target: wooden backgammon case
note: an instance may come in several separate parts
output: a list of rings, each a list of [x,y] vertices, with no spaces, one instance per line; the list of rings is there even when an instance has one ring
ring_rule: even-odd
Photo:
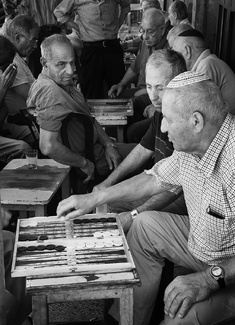
[[[12,277],[19,277],[42,276],[49,275],[51,276],[64,274],[79,273],[84,273],[121,272],[131,270],[135,272],[135,266],[131,256],[127,242],[117,215],[113,214],[87,214],[76,219],[68,221],[55,217],[38,217],[18,220],[12,267]]]
[[[132,116],[133,114],[133,100],[131,99],[89,99],[87,102],[91,109],[91,113],[95,116],[125,116]]]

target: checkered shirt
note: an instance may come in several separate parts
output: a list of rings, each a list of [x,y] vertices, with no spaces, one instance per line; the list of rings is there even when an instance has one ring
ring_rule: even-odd
[[[196,155],[174,151],[173,155],[168,158],[162,160],[156,164],[147,173],[155,176],[157,181],[161,181],[166,186],[171,183],[170,190],[176,194],[183,188],[186,203],[190,220],[190,231],[188,241],[188,249],[198,259],[211,265],[213,265],[235,256],[235,117],[228,114],[221,127],[205,154],[201,159]],[[210,205],[211,210],[223,217],[222,219],[212,216],[207,213],[207,209]]]

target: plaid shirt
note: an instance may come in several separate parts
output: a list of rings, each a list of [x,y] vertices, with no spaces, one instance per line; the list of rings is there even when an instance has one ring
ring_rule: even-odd
[[[235,117],[228,114],[221,127],[205,154],[201,159],[196,155],[174,151],[173,155],[160,161],[150,170],[146,172],[153,175],[164,184],[162,186],[169,186],[172,192],[177,193],[183,188],[186,203],[190,220],[190,231],[188,241],[188,249],[198,259],[211,265],[218,263],[235,256]],[[211,210],[222,217],[219,218],[211,215],[207,213],[207,209],[210,205]]]

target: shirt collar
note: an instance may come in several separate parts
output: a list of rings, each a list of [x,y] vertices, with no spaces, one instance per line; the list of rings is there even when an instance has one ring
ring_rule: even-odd
[[[211,53],[210,49],[207,49],[203,51],[194,64],[191,70],[193,71],[197,71],[198,66],[201,61],[211,54]]]
[[[232,115],[228,114],[225,119],[217,134],[210,145],[205,154],[202,158],[198,163],[198,168],[203,172],[205,176],[210,177],[214,170],[219,157],[223,148],[226,144],[228,140],[231,131],[231,127],[234,121],[234,119]]]

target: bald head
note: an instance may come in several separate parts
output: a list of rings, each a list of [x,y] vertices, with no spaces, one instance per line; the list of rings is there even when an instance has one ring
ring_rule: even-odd
[[[188,30],[192,30],[194,28],[190,25],[186,24],[180,24],[174,27],[168,32],[167,39],[170,47],[172,48],[174,41],[177,36],[183,32]]]
[[[162,26],[165,22],[165,17],[162,11],[158,9],[154,8],[150,8],[144,12],[143,15],[142,19],[142,23],[148,23],[153,29],[159,27],[157,26]]]
[[[46,59],[46,60],[50,60],[52,58],[52,54],[53,50],[56,50],[56,48],[67,48],[69,52],[74,52],[73,46],[72,45],[69,39],[64,35],[59,34],[55,34],[53,35],[48,37],[43,41],[41,45],[41,49],[42,57]]]
[[[180,36],[176,37],[173,44],[172,49],[180,53],[181,53],[185,60],[187,68],[187,70],[191,70],[201,53],[207,49],[207,46],[205,40],[199,37],[191,36]]]

